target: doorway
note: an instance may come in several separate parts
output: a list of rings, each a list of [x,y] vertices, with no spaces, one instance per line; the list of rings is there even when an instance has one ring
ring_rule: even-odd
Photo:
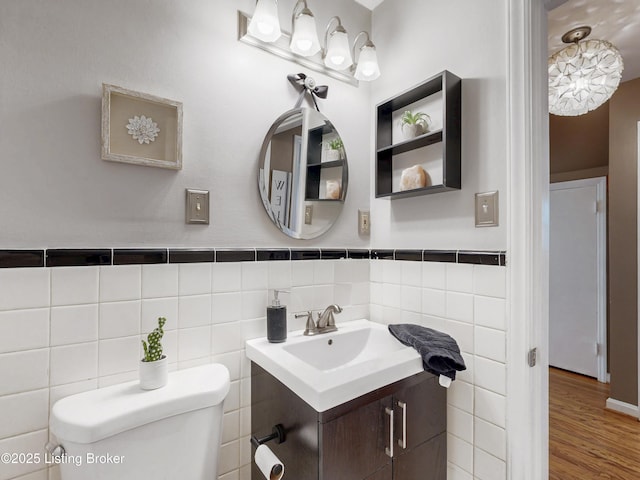
[[[550,204],[549,331],[549,362],[551,366],[596,378],[603,383],[607,382],[606,300],[606,177],[554,183],[550,185]]]

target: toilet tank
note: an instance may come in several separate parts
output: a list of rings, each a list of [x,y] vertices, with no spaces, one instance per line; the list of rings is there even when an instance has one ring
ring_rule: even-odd
[[[50,425],[51,431],[66,452],[66,456],[51,461],[60,465],[62,480],[113,480],[166,479],[213,480],[217,478],[217,462],[222,430],[223,402],[229,390],[230,380],[227,368],[219,364],[211,364],[170,373],[168,384],[162,388],[148,391],[140,389],[138,381],[103,388],[67,397],[56,402],[52,410]]]

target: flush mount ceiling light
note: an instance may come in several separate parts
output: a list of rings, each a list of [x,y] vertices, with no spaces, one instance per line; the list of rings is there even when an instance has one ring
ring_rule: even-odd
[[[377,59],[376,49],[367,32],[363,31],[357,35],[353,45],[353,58],[357,61],[354,76],[356,79],[366,81],[372,81],[376,79],[380,76],[380,71]],[[359,57],[356,57],[356,46],[359,40],[363,35],[366,36],[366,41],[359,50],[360,54]]]
[[[312,56],[319,52],[321,47],[319,41],[314,17],[312,12],[308,9],[306,0],[299,0],[294,7],[292,18],[292,33],[290,47],[291,51],[299,55],[306,57]]]
[[[324,62],[327,67],[339,70],[344,70],[351,66],[353,63],[347,32],[342,25],[340,18],[334,15],[327,25],[325,36],[325,41]],[[337,25],[332,29],[332,24],[337,20]]]
[[[256,9],[248,27],[248,32],[256,38],[265,42],[274,42],[281,36],[281,32],[278,15],[277,6],[277,0],[257,0]]]
[[[622,58],[617,48],[609,42],[602,40],[584,40],[591,32],[591,28],[587,26],[573,29],[562,36],[562,41],[570,45],[551,56],[548,62],[549,86],[549,110],[552,114],[564,116],[575,116],[584,114],[597,108],[607,101],[613,95],[619,84],[624,66]]]

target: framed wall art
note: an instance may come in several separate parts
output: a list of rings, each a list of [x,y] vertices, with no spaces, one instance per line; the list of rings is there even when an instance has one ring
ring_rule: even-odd
[[[113,85],[103,84],[102,113],[102,160],[179,170],[182,168],[182,103],[180,102],[126,89]]]

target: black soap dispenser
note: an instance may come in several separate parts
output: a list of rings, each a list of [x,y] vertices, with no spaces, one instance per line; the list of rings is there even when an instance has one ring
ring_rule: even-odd
[[[286,306],[280,304],[278,296],[279,293],[289,293],[283,290],[274,290],[274,299],[273,297],[272,305],[267,307],[267,337],[269,342],[274,343],[280,343],[286,341],[287,335],[287,313]]]

